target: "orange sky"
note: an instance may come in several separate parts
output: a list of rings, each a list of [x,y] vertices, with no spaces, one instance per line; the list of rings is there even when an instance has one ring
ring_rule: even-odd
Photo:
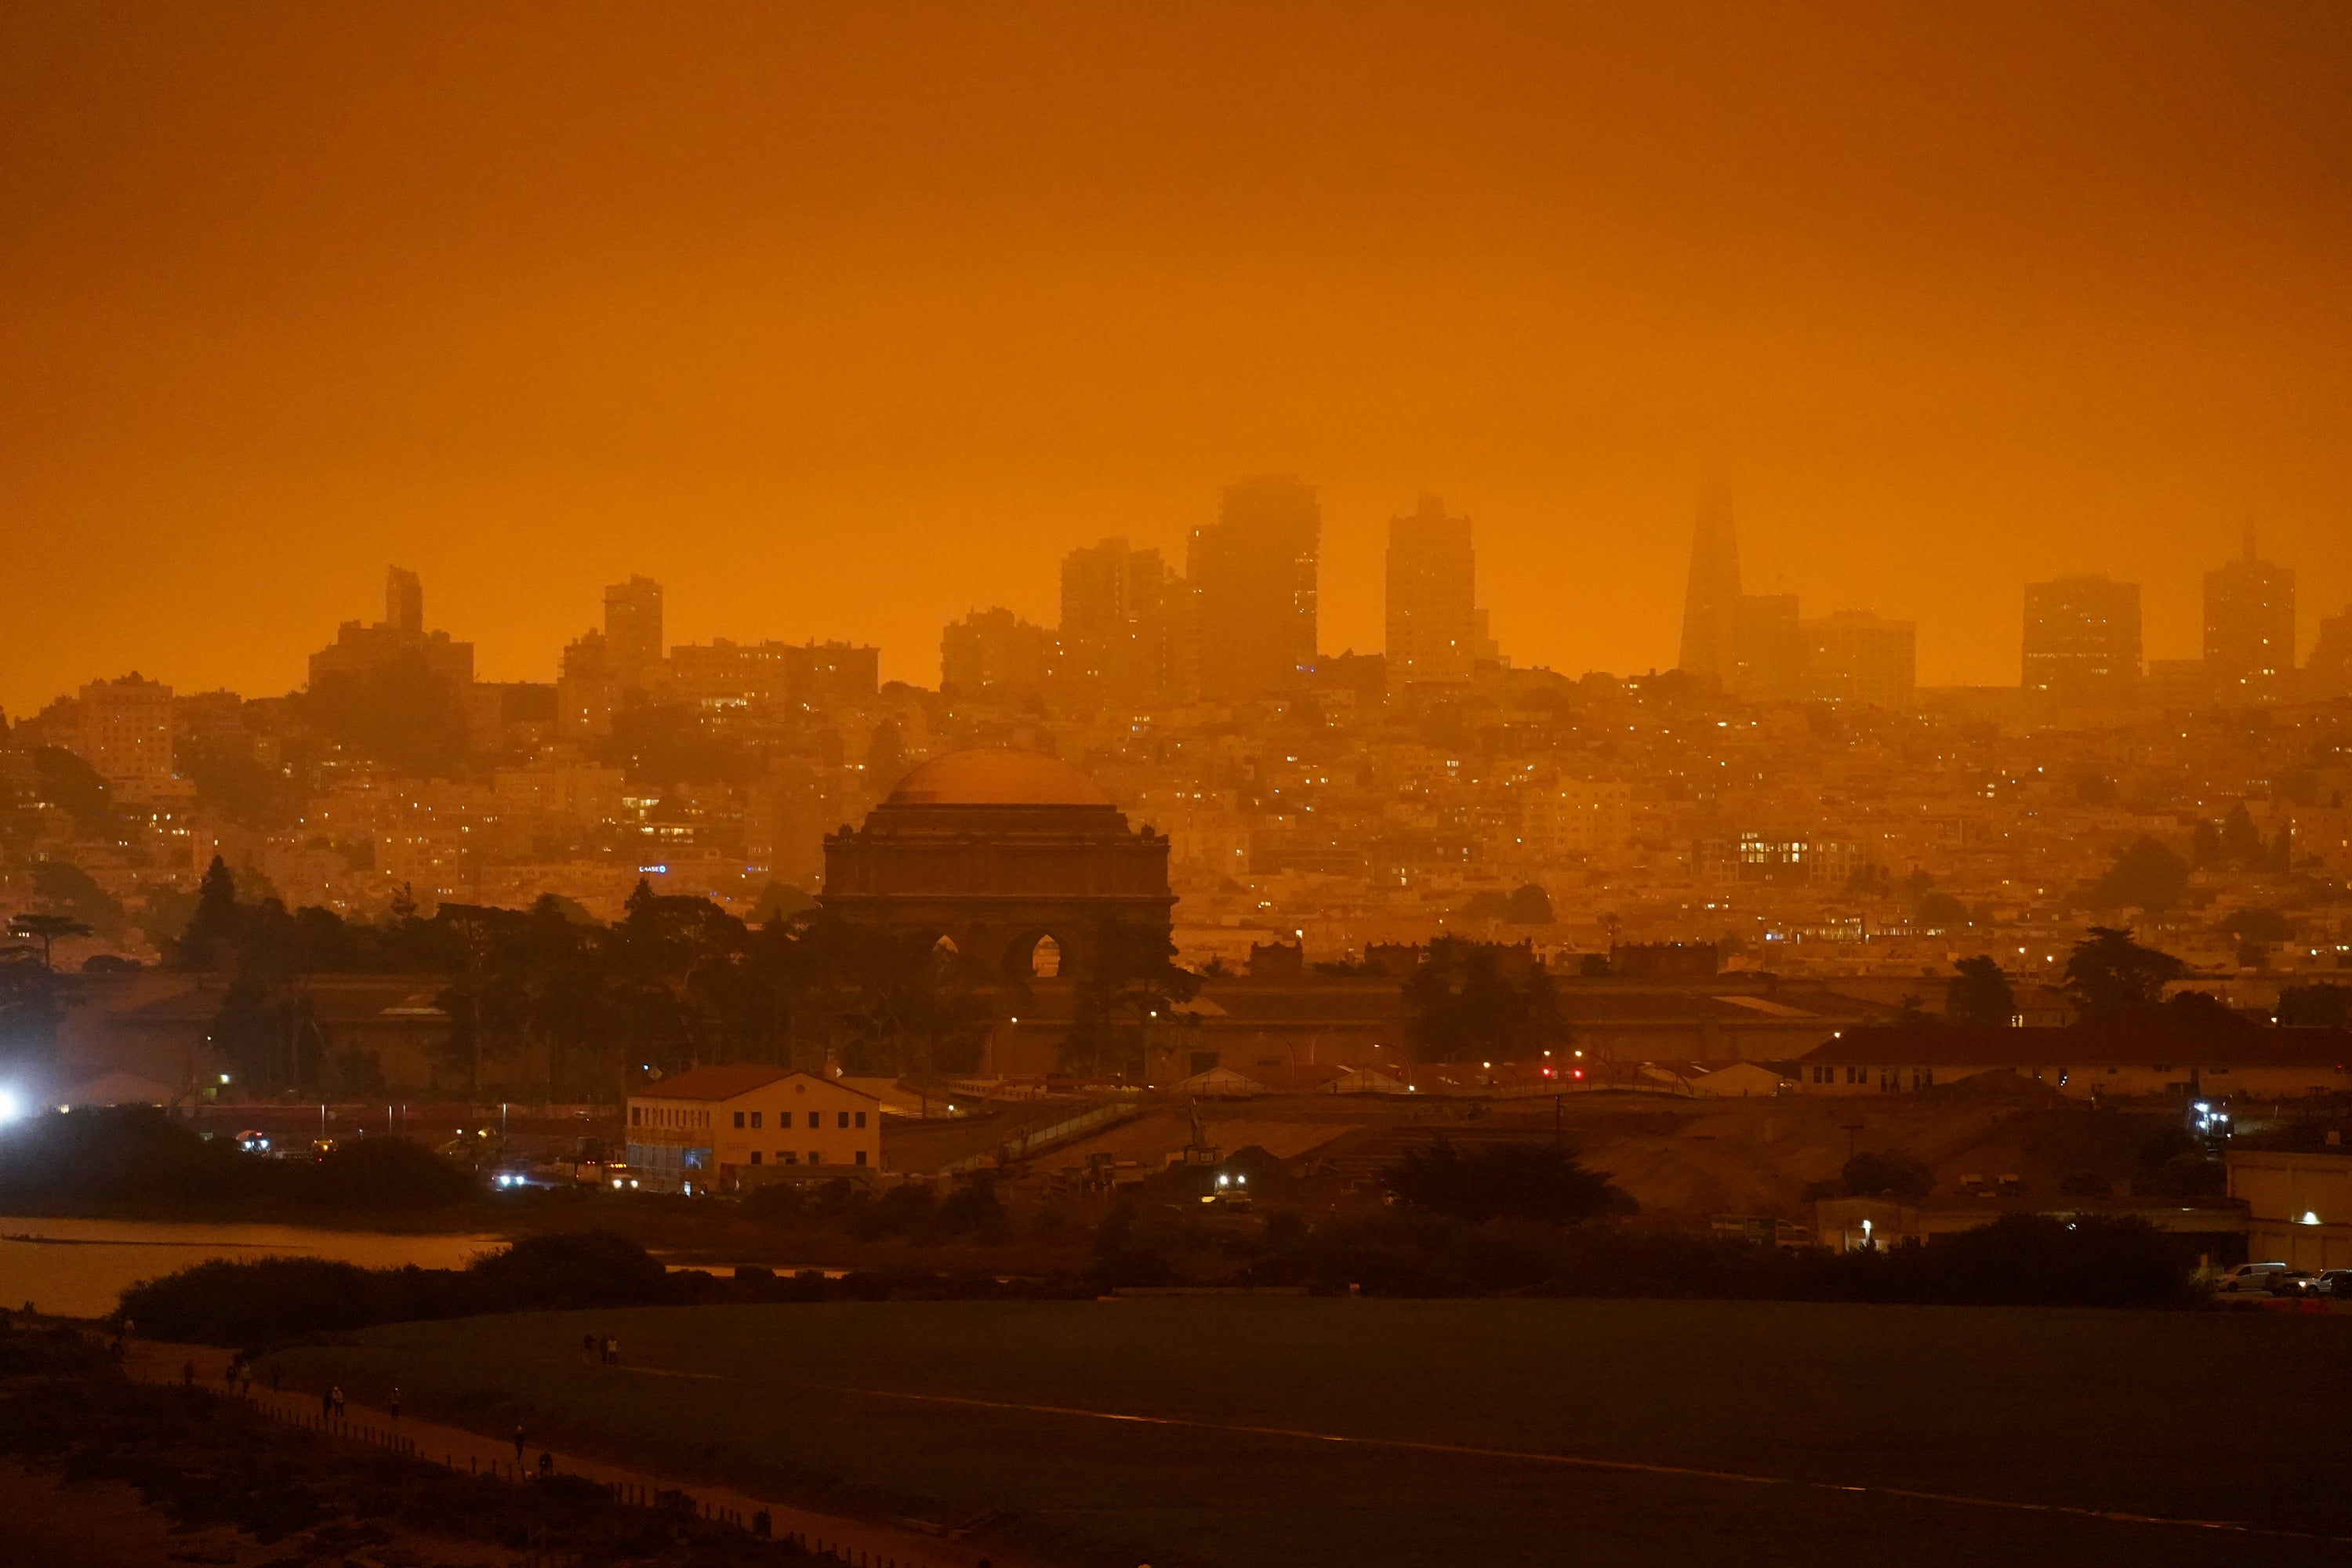
[[[18,714],[92,676],[139,668],[186,689],[287,689],[340,618],[376,616],[388,560],[425,574],[430,620],[477,643],[485,677],[545,679],[609,581],[641,571],[666,582],[673,638],[849,637],[882,644],[887,675],[933,682],[940,622],[992,601],[1050,622],[1060,552],[1114,531],[1174,550],[1230,478],[1289,469],[1322,488],[1326,647],[1378,647],[1381,528],[1427,489],[1474,517],[1496,634],[1519,662],[1628,670],[1672,662],[1691,509],[1711,469],[1729,477],[1752,588],[1917,617],[1924,681],[2013,681],[2020,583],[2060,570],[2106,569],[2146,583],[2151,656],[2194,652],[2199,569],[2232,553],[2246,523],[2303,575],[2304,635],[2352,595],[2352,6],[2314,5],[499,5],[12,6],[0,16],[0,706]]]

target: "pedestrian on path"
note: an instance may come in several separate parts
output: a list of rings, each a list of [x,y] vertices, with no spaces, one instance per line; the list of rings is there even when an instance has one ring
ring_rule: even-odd
[[[617,1338],[607,1337],[604,1342],[604,1363],[609,1365],[617,1365],[618,1358]]]
[[[554,1474],[554,1463],[551,1451],[542,1451],[537,1462],[537,1473],[541,1480],[551,1479]]]
[[[240,1397],[250,1400],[253,1383],[249,1367],[241,1372],[238,1379]]]
[[[519,1423],[515,1429],[512,1440],[515,1450],[517,1467],[520,1466],[523,1460],[526,1443],[526,1437],[523,1426]]]
[[[395,1385],[391,1391],[389,1404],[390,1417],[395,1422],[399,1419],[402,1395],[399,1388]]]
[[[280,1392],[282,1367],[274,1362],[268,1371],[268,1379],[270,1391],[274,1396]]]
[[[595,1337],[593,1333],[583,1334],[582,1348],[583,1363],[593,1363],[596,1358],[596,1343]]]
[[[194,1364],[192,1358],[184,1363],[183,1375],[184,1386],[193,1388],[194,1382]]]
[[[344,1415],[346,1407],[344,1395],[339,1385],[332,1385],[330,1396],[333,1415],[340,1419]]]
[[[322,1390],[320,1395],[321,1402],[322,1420],[331,1418],[334,1413],[334,1396],[331,1390]]]

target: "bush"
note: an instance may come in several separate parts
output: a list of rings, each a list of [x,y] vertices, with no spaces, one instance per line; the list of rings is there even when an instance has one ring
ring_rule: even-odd
[[[1933,1187],[1933,1174],[1922,1162],[1895,1151],[1856,1152],[1841,1170],[1841,1182],[1844,1197],[1888,1197],[1916,1202],[1927,1196]]]
[[[506,1248],[476,1260],[466,1272],[481,1291],[479,1310],[554,1310],[647,1304],[662,1301],[672,1294],[667,1270],[636,1242],[608,1231],[594,1230],[526,1237]]]
[[[1627,1200],[1611,1185],[1606,1173],[1585,1171],[1570,1150],[1551,1143],[1528,1141],[1496,1143],[1465,1156],[1442,1136],[1427,1149],[1414,1151],[1381,1173],[1387,1190],[1409,1206],[1475,1223],[1503,1217],[1570,1225],[1626,1205]]]
[[[637,1244],[610,1233],[591,1231],[527,1237],[458,1271],[418,1268],[370,1269],[321,1258],[279,1258],[207,1262],[163,1279],[136,1284],[123,1294],[117,1311],[148,1337],[250,1348],[323,1333],[343,1332],[384,1322],[455,1317],[488,1312],[634,1305],[691,1300],[712,1283],[709,1276],[672,1276]]]
[[[477,1192],[475,1179],[467,1172],[415,1141],[395,1137],[369,1137],[341,1146],[308,1169],[307,1197],[329,1206],[359,1211],[440,1209],[460,1204]]]

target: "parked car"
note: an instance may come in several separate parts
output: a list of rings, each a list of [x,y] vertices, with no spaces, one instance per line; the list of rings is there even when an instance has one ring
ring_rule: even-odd
[[[2310,1292],[2315,1295],[2338,1300],[2352,1300],[2352,1269],[2340,1268],[2323,1271],[2315,1277]]]
[[[2277,1294],[2275,1280],[2288,1272],[2287,1266],[2281,1260],[2242,1264],[2231,1268],[2217,1281],[2215,1288],[2219,1293],[2245,1293]]]
[[[2307,1270],[2288,1270],[2273,1278],[2272,1293],[2278,1296],[2308,1296],[2315,1293],[2316,1277]]]

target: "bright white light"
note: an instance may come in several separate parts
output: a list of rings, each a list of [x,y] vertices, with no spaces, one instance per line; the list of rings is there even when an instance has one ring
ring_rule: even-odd
[[[0,1086],[0,1124],[16,1121],[22,1113],[21,1102],[15,1090]]]
[[[2310,1226],[2317,1226],[2322,1223],[2315,1211],[2307,1210],[2301,1218],[2300,1223]]]

